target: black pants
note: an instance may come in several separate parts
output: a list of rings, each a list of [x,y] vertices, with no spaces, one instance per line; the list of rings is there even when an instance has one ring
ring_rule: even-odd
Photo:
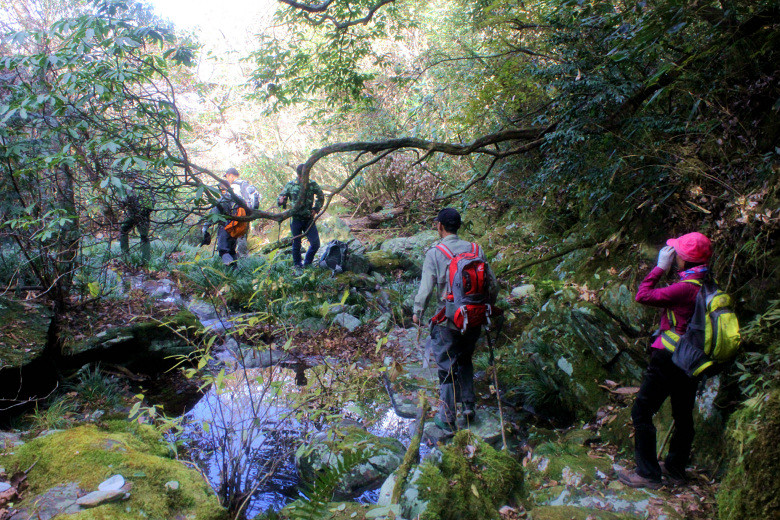
[[[234,262],[238,257],[236,250],[237,239],[232,237],[225,229],[223,224],[218,227],[217,238],[217,248],[219,256],[226,265]]]
[[[305,265],[310,265],[313,261],[314,257],[320,246],[320,242],[317,228],[315,223],[310,219],[301,219],[293,218],[291,221],[291,233],[293,237],[292,246],[292,252],[294,265],[298,266]],[[302,238],[300,235],[305,234],[310,244],[302,264],[301,260],[301,244]]]
[[[666,467],[672,473],[683,474],[689,459],[694,436],[693,411],[699,380],[689,377],[672,362],[672,353],[666,350],[652,349],[650,361],[632,410],[632,418],[635,431],[635,456],[638,474],[648,479],[661,480],[661,471],[656,454],[656,430],[652,418],[669,396],[671,400],[674,429],[670,442],[669,453],[665,460]]]
[[[431,329],[431,347],[437,363],[440,388],[440,396],[439,419],[451,423],[455,421],[457,411],[456,402],[467,403],[473,407],[475,400],[472,357],[481,331],[480,327],[469,329],[464,333],[439,325],[434,325]]]

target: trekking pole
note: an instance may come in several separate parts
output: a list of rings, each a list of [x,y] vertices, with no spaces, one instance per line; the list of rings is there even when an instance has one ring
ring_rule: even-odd
[[[494,388],[497,398],[498,407],[500,420],[503,450],[508,450],[505,431],[505,426],[499,389],[496,366],[495,365],[495,359],[493,346],[490,334],[490,329],[486,327],[486,336],[489,349],[489,364],[492,368],[494,384]]]
[[[658,453],[657,458],[660,460],[663,452],[667,445],[673,432],[675,426],[675,422],[674,419],[673,419],[670,427],[664,438],[661,446]]]

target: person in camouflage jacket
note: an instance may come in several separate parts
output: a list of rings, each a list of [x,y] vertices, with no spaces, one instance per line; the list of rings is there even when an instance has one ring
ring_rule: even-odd
[[[120,204],[124,207],[125,217],[121,224],[120,231],[120,247],[124,255],[129,254],[129,234],[133,227],[137,229],[140,239],[140,249],[143,262],[148,263],[151,256],[149,236],[151,217],[154,205],[154,192],[148,184],[140,180],[133,180]]]
[[[294,207],[299,198],[303,196],[303,205],[292,213],[291,226],[291,233],[293,237],[292,248],[293,259],[295,267],[303,267],[311,265],[315,255],[320,246],[320,242],[318,232],[314,218],[321,209],[324,202],[324,194],[317,182],[309,179],[308,186],[304,189],[301,182],[303,170],[303,163],[297,167],[297,180],[288,182],[277,200],[278,205],[284,207],[289,203]],[[310,244],[302,263],[301,254],[301,241],[304,234],[307,238]]]

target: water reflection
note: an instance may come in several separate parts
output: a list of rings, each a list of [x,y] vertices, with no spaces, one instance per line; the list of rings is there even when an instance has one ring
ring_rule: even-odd
[[[297,385],[303,379],[299,371],[273,367],[262,369],[240,369],[221,380],[220,391],[214,385],[185,417],[186,423],[182,439],[192,458],[200,465],[216,490],[238,504],[251,494],[246,517],[251,518],[269,509],[278,510],[290,502],[301,497],[294,457],[295,451],[308,434],[323,426],[305,419],[301,411],[308,394]],[[370,432],[378,436],[396,437],[407,447],[414,428],[414,420],[402,418],[395,414],[388,403],[373,401],[369,403],[350,402],[343,406],[340,416],[357,420],[367,425]],[[379,490],[371,490],[356,498],[358,502],[375,504]]]

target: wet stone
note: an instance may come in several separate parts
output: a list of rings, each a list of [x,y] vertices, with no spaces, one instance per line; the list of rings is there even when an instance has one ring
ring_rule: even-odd
[[[351,332],[358,328],[362,323],[359,319],[347,313],[337,314],[333,320],[334,323],[341,326],[345,328]]]
[[[80,506],[88,508],[91,507],[96,507],[105,503],[116,501],[125,498],[126,491],[122,489],[117,490],[97,491],[88,494],[78,499],[76,503]]]
[[[20,434],[13,432],[0,431],[0,450],[3,449],[12,448],[24,445],[24,443],[21,438]]]
[[[125,478],[121,475],[117,474],[102,482],[98,487],[98,491],[113,491],[121,489],[125,483]]]
[[[11,520],[27,520],[31,518],[43,520],[49,520],[59,515],[78,513],[82,509],[76,502],[78,498],[79,494],[83,492],[76,483],[70,483],[58,486],[50,489],[43,494],[25,501],[33,505],[29,507],[23,507],[9,519]]]

